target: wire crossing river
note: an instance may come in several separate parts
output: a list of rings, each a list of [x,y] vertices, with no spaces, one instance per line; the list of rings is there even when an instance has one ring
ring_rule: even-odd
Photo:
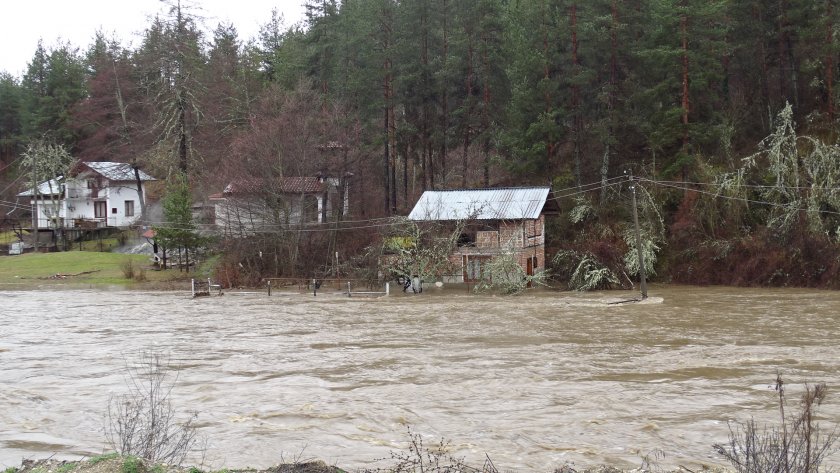
[[[789,385],[790,410],[796,407],[803,383],[826,382],[830,394],[819,411],[824,429],[840,421],[840,293],[824,291],[675,287],[650,289],[652,303],[606,305],[607,301],[627,294],[531,293],[516,297],[476,296],[460,290],[428,290],[418,295],[371,299],[290,294],[235,294],[192,300],[183,293],[64,291],[0,292],[0,467],[17,466],[22,458],[67,457],[98,454],[106,450],[102,426],[110,397],[126,392],[125,367],[147,349],[162,353],[181,366],[172,402],[183,411],[197,410],[201,434],[208,440],[206,459],[212,466],[265,467],[282,461],[316,458],[347,468],[386,466],[390,452],[406,449],[408,426],[430,446],[445,437],[455,455],[480,466],[486,453],[500,470],[551,471],[569,461],[580,467],[603,463],[624,467],[639,466],[644,456],[658,457],[660,466],[722,464],[711,444],[728,440],[728,420],[775,422],[778,410],[772,384],[778,371]]]

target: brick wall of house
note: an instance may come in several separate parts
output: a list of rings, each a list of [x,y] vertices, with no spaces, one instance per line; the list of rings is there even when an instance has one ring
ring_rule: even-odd
[[[476,233],[476,243],[474,247],[467,246],[458,248],[449,258],[454,268],[461,268],[461,271],[453,275],[453,282],[463,282],[463,266],[464,256],[470,257],[494,256],[504,252],[513,250],[514,256],[518,263],[523,269],[527,269],[528,259],[536,257],[535,272],[545,269],[545,219],[541,215],[538,220],[512,221],[499,222],[499,231],[480,231]]]
[[[476,234],[476,247],[481,248],[499,248],[499,231],[478,231]]]

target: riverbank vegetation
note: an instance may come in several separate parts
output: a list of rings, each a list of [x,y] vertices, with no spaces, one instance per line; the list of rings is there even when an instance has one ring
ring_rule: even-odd
[[[247,286],[267,276],[308,276],[339,271],[363,259],[384,217],[406,215],[423,190],[551,184],[564,211],[548,229],[555,276],[573,288],[626,287],[637,277],[629,228],[629,186],[634,187],[642,209],[642,244],[648,275],[665,282],[770,286],[840,287],[839,235],[837,81],[840,10],[830,1],[790,0],[767,5],[725,1],[639,2],[551,0],[537,2],[413,0],[308,1],[305,21],[289,26],[278,12],[268,16],[256,38],[241,38],[233,24],[203,24],[203,15],[180,2],[168,2],[129,46],[100,30],[91,45],[39,44],[22,77],[0,72],[0,206],[10,218],[24,217],[15,193],[31,187],[32,174],[22,158],[30,143],[43,142],[63,147],[75,158],[97,161],[122,159],[163,180],[182,180],[193,203],[209,207],[209,198],[233,182],[270,183],[271,178],[324,176],[337,179],[349,198],[349,214],[323,215],[330,224],[317,229],[280,226],[243,241],[220,242],[219,280]],[[150,211],[143,223],[155,226],[169,245],[193,246],[188,220],[154,217]],[[283,211],[276,187],[263,186],[272,210]],[[149,192],[150,201],[164,198],[162,187]]]

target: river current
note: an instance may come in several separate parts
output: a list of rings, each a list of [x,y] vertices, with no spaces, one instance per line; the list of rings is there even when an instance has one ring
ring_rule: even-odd
[[[627,294],[536,292],[514,297],[479,295],[451,289],[373,299],[333,295],[244,293],[192,299],[185,293],[70,290],[0,291],[0,467],[18,466],[22,458],[91,456],[109,450],[102,432],[109,398],[127,392],[125,368],[147,350],[163,354],[180,368],[171,399],[176,409],[198,411],[199,434],[206,439],[205,465],[219,467],[265,467],[284,461],[317,458],[346,469],[386,466],[390,453],[407,449],[408,427],[429,446],[445,438],[452,454],[480,467],[487,454],[499,470],[548,472],[569,462],[578,467],[607,463],[626,468],[640,466],[643,457],[654,458],[663,467],[725,463],[713,453],[712,443],[727,441],[730,421],[776,422],[778,413],[773,382],[779,372],[787,383],[791,409],[795,408],[804,383],[826,382],[830,394],[818,413],[825,429],[840,422],[840,293],[828,291],[677,287],[653,287],[647,303],[607,305],[609,301]]]

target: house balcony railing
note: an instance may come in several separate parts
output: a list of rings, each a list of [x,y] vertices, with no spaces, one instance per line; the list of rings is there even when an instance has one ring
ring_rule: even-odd
[[[72,188],[67,190],[67,197],[71,199],[81,199],[98,198],[104,191],[104,189],[93,188],[79,189],[74,189]]]
[[[38,229],[45,229],[68,228],[91,229],[100,228],[112,226],[116,226],[116,217],[104,218],[38,218]]]

